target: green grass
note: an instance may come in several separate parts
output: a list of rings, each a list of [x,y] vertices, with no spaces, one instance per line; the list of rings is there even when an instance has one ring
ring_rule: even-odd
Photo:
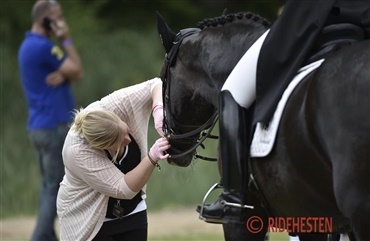
[[[190,235],[182,236],[167,236],[161,237],[149,238],[148,241],[220,241],[224,240],[223,236],[217,235],[196,234],[188,234]]]
[[[285,232],[283,233],[269,233],[269,241],[288,241],[289,239],[289,237],[287,233]]]
[[[148,241],[221,241],[225,238],[221,235],[200,234],[189,234],[185,236],[169,236],[157,237],[149,238]],[[271,233],[270,232],[268,241],[286,241],[290,240],[288,234],[284,232],[285,233]]]

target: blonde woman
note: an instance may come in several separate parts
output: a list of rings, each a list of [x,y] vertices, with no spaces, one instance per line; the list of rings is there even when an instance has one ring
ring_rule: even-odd
[[[147,222],[145,196],[146,185],[155,167],[159,167],[158,161],[169,156],[163,152],[170,147],[167,138],[160,137],[147,152],[147,131],[151,110],[153,110],[154,123],[160,135],[163,118],[163,108],[161,96],[161,82],[159,77],[136,85],[121,89],[91,104],[87,108],[76,111],[74,122],[66,138],[62,152],[65,169],[65,175],[60,187],[57,200],[57,208],[60,225],[60,240],[113,240],[147,240]]]

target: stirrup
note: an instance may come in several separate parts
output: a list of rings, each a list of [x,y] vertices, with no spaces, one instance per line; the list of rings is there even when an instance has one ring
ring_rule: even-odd
[[[226,224],[227,222],[225,221],[215,220],[204,217],[203,214],[205,203],[208,197],[213,190],[220,188],[222,188],[222,185],[218,183],[216,183],[208,190],[204,197],[202,202],[201,207],[199,214],[199,219],[204,221],[206,222],[213,223],[217,223]]]
[[[208,197],[213,190],[224,187],[221,184],[217,183],[216,183],[208,190],[204,197],[202,202],[201,207],[199,214],[199,219],[210,223],[218,223],[225,224],[229,222],[217,219],[216,220],[214,219],[204,217],[203,214],[205,203]],[[254,209],[254,206],[238,204],[239,203],[233,203],[222,200],[222,204],[235,207],[241,208],[245,208]]]

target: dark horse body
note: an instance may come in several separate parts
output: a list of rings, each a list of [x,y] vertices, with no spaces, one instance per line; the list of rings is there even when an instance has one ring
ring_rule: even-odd
[[[255,209],[250,211],[246,216],[260,216],[266,225],[268,216],[281,217],[333,217],[334,231],[338,231],[344,224],[343,220],[348,219],[357,240],[370,241],[370,79],[370,41],[364,41],[353,45],[344,47],[326,57],[325,61],[318,70],[300,83],[290,98],[283,114],[273,150],[267,157],[250,159],[251,171],[262,195],[268,205],[261,204],[261,199],[248,189]],[[257,16],[241,17],[214,27],[207,27],[185,38],[179,47],[175,63],[168,70],[166,78],[171,81],[168,98],[171,105],[166,115],[171,115],[171,128],[177,133],[184,133],[190,131],[203,124],[217,108],[218,94],[224,82],[240,58],[267,28]],[[226,240],[262,240],[266,231],[266,227],[258,234],[249,233],[244,225],[225,224],[224,227]],[[179,142],[171,141],[173,155],[185,150],[192,144]],[[193,152],[185,157],[169,160],[181,166],[186,166],[190,164]],[[300,240],[326,240],[324,234],[302,236]]]

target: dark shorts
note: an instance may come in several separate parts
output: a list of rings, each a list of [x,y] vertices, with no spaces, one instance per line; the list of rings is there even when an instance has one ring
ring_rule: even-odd
[[[136,241],[147,241],[147,230],[148,226],[147,219],[147,214],[146,210],[134,214],[126,217],[122,219],[112,220],[113,221],[104,222],[103,225],[96,236],[94,237],[93,241]]]

